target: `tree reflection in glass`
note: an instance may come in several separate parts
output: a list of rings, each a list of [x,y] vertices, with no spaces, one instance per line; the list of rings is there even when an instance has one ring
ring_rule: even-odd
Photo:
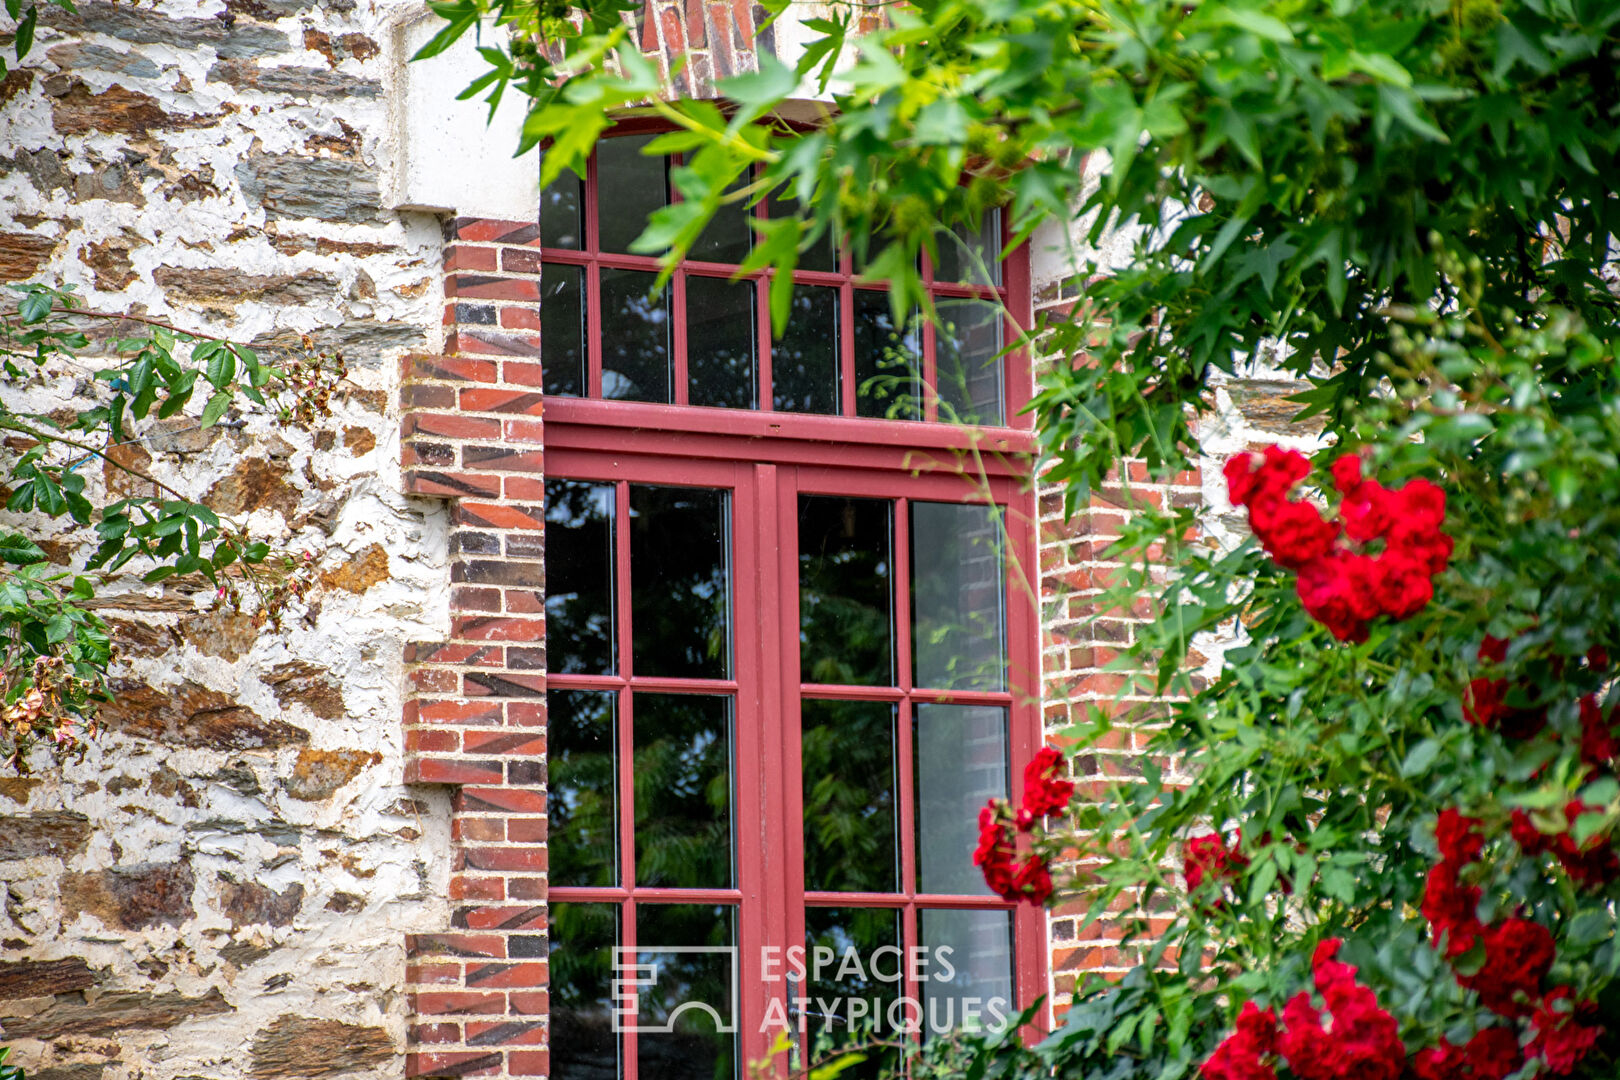
[[[725,948],[736,945],[733,907],[716,905],[640,903],[637,907],[637,965],[657,965],[657,977],[652,986],[640,988],[638,1020],[638,1061],[640,1076],[661,1080],[731,1080],[738,1075],[736,1034],[718,1030],[723,1025],[736,1026],[736,953]]]
[[[911,504],[912,594],[914,685],[936,689],[999,691],[1006,688],[1002,525],[994,509],[989,506],[915,502]]]
[[[633,721],[634,741],[636,881],[639,887],[728,888],[732,885],[731,771],[732,767],[730,698],[703,695],[637,693]]]
[[[630,489],[631,616],[634,675],[722,679],[730,674],[729,508],[726,492],[706,489],[632,485]]]
[[[546,556],[547,562],[545,605],[549,670],[553,673],[612,674],[614,669],[613,567],[614,486],[610,484],[594,484],[562,480],[545,481]]]
[[[891,591],[892,543],[892,505],[889,501],[821,496],[799,496],[799,522],[801,678],[804,682],[851,685],[893,685],[893,632]]]
[[[551,983],[549,1035],[551,1077],[555,1080],[615,1080],[619,1075],[619,1037],[613,1029],[612,1012],[613,949],[619,939],[617,905],[596,903],[553,903],[549,906],[547,959]]]
[[[802,763],[804,818],[805,889],[815,891],[894,892],[898,890],[898,853],[895,796],[895,708],[888,702],[805,700],[802,704]]]
[[[555,886],[610,886],[617,882],[615,731],[615,693],[595,691],[552,690],[547,695],[548,787],[547,800],[550,883]]]
[[[899,911],[882,908],[812,908],[806,908],[807,979],[805,993],[812,1046],[819,1043],[825,1050],[880,1039],[892,1041],[898,1036],[889,1023],[891,1006],[904,992]],[[872,1080],[892,1073],[898,1063],[898,1052],[888,1048],[867,1050],[867,1060],[839,1074],[852,1080]],[[826,1052],[811,1054],[811,1060],[826,1060]]]

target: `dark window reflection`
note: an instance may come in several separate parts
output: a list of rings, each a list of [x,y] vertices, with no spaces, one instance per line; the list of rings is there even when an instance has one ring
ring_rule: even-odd
[[[548,912],[548,960],[550,979],[550,1075],[557,1080],[615,1080],[620,1075],[618,1035],[613,1031],[613,949],[619,940],[618,907],[612,904],[551,902]]]
[[[838,291],[835,287],[795,286],[789,320],[781,337],[772,346],[773,407],[777,410],[831,415],[839,412],[839,353]]]
[[[936,332],[937,376],[942,420],[967,424],[1000,425],[1003,421],[1002,363],[1001,358],[1003,320],[999,304],[990,301],[967,299],[939,300],[937,307],[941,323]]]
[[[1008,720],[1003,707],[917,703],[913,733],[915,788],[916,858],[920,893],[990,895],[982,875],[970,859],[977,840],[977,813],[989,799],[1008,797]]]
[[[833,272],[838,269],[836,252],[830,229],[818,241],[800,252],[796,269],[811,271]],[[779,218],[794,216],[801,212],[802,207],[798,200],[792,197],[782,198],[778,191],[770,196],[767,207],[768,217]]]
[[[688,258],[694,260],[738,264],[745,259],[750,249],[753,232],[748,220],[753,216],[746,198],[722,203],[690,250]],[[746,174],[727,189],[728,195],[736,193],[751,181]]]
[[[583,248],[583,186],[578,176],[565,168],[551,184],[542,189],[540,205],[541,244],[546,247],[577,249]]]
[[[921,379],[921,324],[912,316],[902,328],[893,321],[888,292],[857,289],[854,293],[854,360],[858,416],[913,420],[923,417]]]
[[[728,888],[732,886],[731,767],[731,702],[723,696],[637,693],[634,699],[634,742],[636,882],[638,886],[699,888]]]
[[[1006,670],[1003,601],[1002,529],[995,510],[987,506],[915,502],[911,504],[911,548],[914,678],[916,687],[1000,691],[1006,687]]]
[[[993,208],[985,214],[976,227],[956,226],[951,236],[938,238],[939,257],[935,269],[935,280],[980,285],[999,285],[1001,281],[1001,229],[1000,210]]]
[[[721,278],[686,276],[688,398],[692,405],[753,408],[755,404],[756,360],[755,342],[757,325],[755,307],[757,287],[753,281],[731,282]]]
[[[630,487],[633,671],[636,675],[722,679],[730,676],[729,519],[727,494],[708,489],[635,486]]]
[[[801,679],[806,682],[854,685],[893,685],[891,574],[892,505],[889,501],[820,496],[800,496],[799,509]]]
[[[893,1040],[900,1034],[889,1024],[891,1007],[905,992],[899,912],[889,908],[806,908],[808,1028],[812,1040],[824,1039],[833,1047],[870,1042],[875,1038]],[[899,1063],[895,1050],[866,1051],[868,1059],[838,1075],[854,1080],[871,1080],[893,1074]],[[905,1021],[914,1015],[907,1009]]]
[[[599,243],[602,252],[628,253],[631,244],[645,228],[650,215],[669,201],[667,158],[644,156],[641,151],[655,135],[606,138],[598,142],[598,167],[597,192]]]
[[[666,289],[655,298],[648,296],[656,281],[655,273],[605,268],[600,269],[603,380],[602,391],[603,398],[667,403],[671,401],[670,291]]]
[[[547,264],[542,267],[540,290],[541,341],[544,393],[584,397],[587,387],[587,364],[584,295],[584,268],[560,264]]]
[[[930,978],[921,983],[925,1037],[946,1036],[961,1030],[998,1030],[1017,1014],[1013,989],[1011,913],[1006,911],[924,909],[918,914],[921,943],[931,961],[948,950],[949,967],[931,964]]]
[[[614,668],[614,485],[548,479],[545,485],[547,659],[551,673],[613,674]]]
[[[554,886],[611,886],[617,882],[616,834],[615,699],[613,692],[554,690],[547,693],[548,717],[547,742],[549,881]]]
[[[896,804],[895,706],[885,702],[806,700],[802,704],[801,754],[804,810],[805,888],[814,891],[895,892],[899,888]]]
[[[638,1063],[641,1076],[663,1080],[730,1080],[739,1074],[735,1031],[739,1030],[738,976],[735,965],[735,910],[729,906],[643,903],[637,906],[637,965],[657,967],[653,985],[639,988]]]

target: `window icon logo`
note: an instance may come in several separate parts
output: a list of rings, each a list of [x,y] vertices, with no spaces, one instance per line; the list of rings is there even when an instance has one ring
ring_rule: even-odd
[[[735,1034],[739,1029],[737,948],[733,946],[660,946],[645,948],[613,947],[613,975],[610,992],[613,1003],[612,1024],[614,1032],[673,1033],[698,1027],[720,1034]]]

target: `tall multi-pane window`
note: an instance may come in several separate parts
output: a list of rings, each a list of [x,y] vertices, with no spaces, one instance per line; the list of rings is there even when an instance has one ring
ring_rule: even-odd
[[[655,260],[627,253],[647,214],[670,198],[666,160],[643,156],[644,137],[606,139],[582,179],[566,175],[543,199],[542,361],[548,402],[546,495],[551,1066],[558,1080],[652,1077],[742,1078],[786,1028],[803,1056],[820,1031],[842,1038],[866,1029],[914,1035],[998,1021],[1044,992],[1042,918],[990,895],[971,860],[979,806],[1003,796],[1039,743],[1036,606],[1021,572],[1033,550],[1032,504],[1021,470],[1030,435],[1008,422],[1028,395],[1028,368],[1005,345],[1021,256],[998,263],[1003,225],[995,214],[923,268],[943,325],[894,321],[886,292],[857,280],[847,252],[809,251],[801,264],[787,331],[773,341],[764,311],[764,276],[729,280],[750,245],[749,210],[734,206],[715,221],[662,296],[650,296]]]

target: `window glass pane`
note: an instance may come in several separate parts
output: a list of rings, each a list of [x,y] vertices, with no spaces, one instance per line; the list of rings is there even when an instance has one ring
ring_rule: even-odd
[[[750,249],[753,231],[748,220],[753,216],[746,198],[734,202],[722,203],[689,252],[688,259],[737,264],[745,259]],[[729,194],[739,191],[751,181],[746,175],[727,189]]]
[[[731,701],[724,696],[637,693],[633,699],[636,885],[656,887],[725,888],[732,887],[731,766]]]
[[[911,504],[911,547],[914,680],[917,687],[998,691],[1006,687],[1006,670],[1003,604],[1004,583],[1001,528],[996,509],[986,506],[916,502]]]
[[[602,391],[603,398],[667,403],[671,401],[670,338],[670,293],[667,289],[654,299],[648,295],[656,280],[655,273],[605,268],[600,269],[603,368]]]
[[[548,844],[550,885],[557,886],[611,886],[617,882],[615,724],[615,696],[613,692],[554,690],[547,693]]]
[[[730,282],[724,279],[687,275],[685,282],[687,317],[687,358],[689,403],[698,405],[745,408],[755,408],[756,357],[755,346],[757,285],[751,281]]]
[[[562,264],[547,264],[542,267],[540,289],[541,342],[544,392],[551,395],[585,396],[587,384],[586,331],[584,309],[584,268]]]
[[[898,891],[898,839],[895,799],[895,706],[886,702],[807,700],[803,701],[801,756],[804,806],[805,888],[812,891],[893,892]]]
[[[1001,264],[998,259],[1001,251],[1000,210],[994,207],[985,214],[976,228],[959,225],[952,230],[953,237],[938,237],[939,258],[935,270],[935,280],[982,285],[1001,285]]]
[[[833,415],[839,412],[839,363],[838,291],[835,287],[795,286],[788,324],[780,338],[772,344],[773,407],[777,410]]]
[[[885,292],[857,289],[854,293],[854,361],[857,399],[856,410],[859,416],[914,420],[922,417],[920,324],[914,316],[903,329],[896,326],[891,313],[889,295]]]
[[[941,419],[950,422],[999,426],[1003,422],[1001,346],[1004,323],[999,305],[990,301],[970,299],[941,299],[936,303],[941,323],[936,334],[937,373]]]
[[[643,156],[641,151],[655,135],[603,138],[597,148],[597,193],[599,244],[603,252],[626,253],[645,227],[650,214],[669,202],[667,158]]]
[[[612,1080],[620,1075],[619,1038],[613,1028],[614,949],[620,939],[617,904],[551,902],[548,912],[548,963],[550,979],[550,1075],[556,1080]]]
[[[565,168],[558,177],[541,191],[540,210],[541,243],[546,247],[577,249],[583,248],[583,186],[579,177]]]
[[[816,243],[800,253],[796,269],[810,271],[833,272],[838,271],[838,262],[830,228]],[[799,211],[800,204],[796,198],[779,198],[779,192],[769,196],[767,213],[772,219],[792,216]]]
[[[611,674],[614,670],[613,530],[615,486],[549,479],[545,485],[547,659],[551,673]]]
[[[1012,932],[1010,911],[924,909],[920,913],[920,938],[929,960],[929,977],[920,984],[924,1006],[926,1036],[943,1035],[962,1029],[995,1030],[1015,1016],[1012,972]]]
[[[724,492],[704,489],[634,486],[630,488],[633,669],[635,675],[727,679],[730,669],[729,538],[728,501]]]
[[[640,1076],[660,1080],[725,1080],[738,1075],[736,1033],[739,1029],[734,908],[727,906],[641,903],[636,909],[639,1010],[637,1019],[638,1063]]]
[[[800,496],[799,511],[801,680],[805,682],[853,685],[893,685],[893,635],[891,589],[892,505],[889,501],[820,496]]]
[[[807,908],[805,914],[807,955],[805,967],[810,1043],[825,1032],[835,1046],[870,1040],[873,1035],[893,1038],[896,1032],[889,1022],[891,1008],[904,994],[904,981],[893,978],[903,959],[899,912],[887,908]],[[866,1080],[892,1075],[899,1062],[895,1050],[885,1049],[871,1053],[867,1060],[839,1074],[841,1079]]]
[[[991,895],[978,868],[972,864],[972,853],[977,843],[977,813],[989,799],[1008,797],[1007,712],[1003,707],[917,703],[913,736],[915,779],[916,860],[920,893]]]

